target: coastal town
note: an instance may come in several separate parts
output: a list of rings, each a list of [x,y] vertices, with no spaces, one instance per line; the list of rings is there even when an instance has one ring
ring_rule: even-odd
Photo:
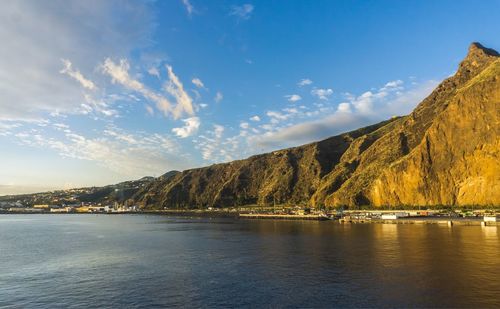
[[[417,224],[476,225],[500,225],[500,211],[493,209],[455,209],[395,210],[371,209],[329,210],[300,207],[266,207],[256,206],[221,208],[209,207],[205,209],[171,209],[167,208],[152,210],[143,209],[136,205],[115,202],[111,204],[93,203],[85,202],[66,204],[41,204],[25,205],[21,200],[11,202],[0,201],[0,213],[9,214],[119,214],[141,213],[146,214],[159,214],[175,216],[208,217],[228,217],[244,219],[304,220],[314,220],[318,221],[333,220],[342,223],[384,223]]]
[[[86,203],[77,204],[61,205],[37,204],[26,207],[20,202],[11,203],[7,202],[0,202],[0,213],[31,213],[29,214],[38,213],[130,213],[138,211],[138,206],[119,205],[117,202],[113,205],[106,205]]]

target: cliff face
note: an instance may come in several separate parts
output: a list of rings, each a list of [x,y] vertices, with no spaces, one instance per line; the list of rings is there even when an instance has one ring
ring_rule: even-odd
[[[445,109],[437,115],[423,135],[419,144],[406,156],[399,159],[389,166],[370,188],[368,194],[372,203],[376,205],[418,204],[425,205],[443,204],[448,205],[465,205],[478,204],[483,205],[500,204],[500,57],[484,58],[484,62],[489,64],[483,71],[480,61],[468,63],[478,68],[481,72],[456,88],[452,96],[445,104]]]
[[[243,160],[185,171],[166,178],[157,180],[137,193],[134,198],[145,207],[216,207],[251,204],[267,205],[288,203],[318,206],[401,205],[500,205],[500,58],[497,52],[474,43],[454,76],[444,81],[409,115],[303,146],[256,156]]]

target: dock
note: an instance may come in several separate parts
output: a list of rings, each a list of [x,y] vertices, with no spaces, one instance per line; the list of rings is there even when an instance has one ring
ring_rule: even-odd
[[[341,218],[339,223],[371,223],[394,224],[432,224],[452,226],[454,225],[475,226],[496,226],[500,225],[500,222],[486,222],[480,219],[463,219],[455,218],[451,219],[435,218],[410,218],[388,219],[373,219],[369,218],[357,219],[349,218],[351,219],[347,219]]]
[[[246,219],[269,219],[292,220],[314,220],[318,221],[329,220],[327,216],[319,214],[306,214],[302,215],[296,214],[239,214],[239,218]]]

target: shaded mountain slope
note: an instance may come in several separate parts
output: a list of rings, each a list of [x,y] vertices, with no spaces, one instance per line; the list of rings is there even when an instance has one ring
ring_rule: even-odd
[[[318,187],[322,179],[339,161],[352,142],[398,119],[394,119],[327,139],[322,141],[302,146],[254,156],[247,159],[195,169],[185,171],[165,180],[158,180],[146,187],[136,194],[136,199],[143,205],[147,207],[221,207],[237,205],[258,204],[263,205],[284,204],[308,204],[311,197]]]

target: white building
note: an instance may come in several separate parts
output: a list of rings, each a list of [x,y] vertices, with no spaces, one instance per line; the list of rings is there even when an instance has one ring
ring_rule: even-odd
[[[492,216],[494,215],[489,216],[485,215],[483,218],[483,221],[486,222],[496,222],[498,221],[498,217],[496,216]]]

